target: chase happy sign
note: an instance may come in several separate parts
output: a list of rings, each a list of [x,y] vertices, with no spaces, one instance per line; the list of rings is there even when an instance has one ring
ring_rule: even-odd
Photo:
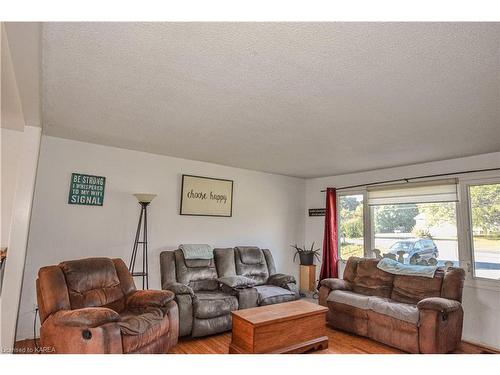
[[[232,216],[232,207],[233,181],[229,180],[187,175],[182,175],[182,181],[180,213],[182,215],[211,216],[223,216],[228,217]]]
[[[82,174],[76,173],[72,173],[71,182],[68,200],[68,204],[88,205],[95,206],[102,206],[103,204],[105,184],[105,177]]]

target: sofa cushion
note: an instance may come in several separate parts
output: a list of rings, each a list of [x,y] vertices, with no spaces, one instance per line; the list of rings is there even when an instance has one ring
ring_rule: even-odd
[[[219,277],[232,276],[236,275],[236,270],[234,252],[234,248],[214,248],[214,254],[215,264],[217,269],[217,273]]]
[[[289,284],[296,284],[296,280],[294,276],[280,273],[277,273],[270,276],[267,281],[267,284],[287,288],[285,287]]]
[[[391,296],[393,280],[394,280],[394,275],[383,271],[377,268],[378,259],[372,259],[364,258],[357,261],[356,274],[354,279],[352,288],[354,292],[366,295],[370,295],[388,298]]]
[[[174,251],[177,281],[183,284],[188,285],[194,290],[214,290],[218,288],[218,284],[216,280],[217,274],[213,261],[209,263],[209,265],[205,267],[195,267],[188,267],[182,251],[178,249],[179,250]]]
[[[400,303],[389,300],[391,299],[374,296],[368,296],[348,291],[338,290],[334,290],[328,295],[327,302],[339,303],[364,310],[370,310],[402,320],[413,323],[418,322],[419,313],[415,305]]]
[[[191,287],[193,291],[215,291],[219,289],[219,284],[217,280],[218,279],[206,279],[204,280],[200,280],[190,281],[188,286]]]
[[[399,275],[395,276],[393,286],[391,297],[392,300],[399,302],[414,304],[425,298],[434,297],[440,297],[443,277],[443,271],[438,269],[435,274],[434,278],[421,277],[417,276],[411,276]]]
[[[253,279],[257,282],[257,285],[261,285],[265,284],[269,276],[269,271],[262,250],[255,247],[235,247],[235,257],[236,274]]]
[[[257,290],[258,296],[258,301],[259,305],[267,305],[284,302],[291,301],[295,299],[295,293],[287,289],[282,288],[277,286],[269,285],[261,285],[253,287]]]
[[[360,309],[367,310],[369,307],[369,302],[370,296],[360,294],[349,291],[339,290],[332,290],[327,299],[327,302],[335,302],[340,303],[359,308]]]
[[[370,310],[374,311],[380,314],[386,315],[396,319],[408,322],[413,324],[417,324],[419,320],[419,312],[416,305],[397,302],[384,298],[370,298],[368,306]]]
[[[260,264],[264,263],[264,255],[261,249],[257,247],[252,247],[248,246],[250,247],[237,247],[241,262],[245,264]]]
[[[238,276],[231,276],[221,277],[217,279],[217,281],[231,288],[246,288],[254,286],[256,283],[256,281],[252,279],[242,276],[236,275]]]
[[[117,274],[113,261],[108,258],[88,258],[85,259],[63,262],[59,265],[63,272],[65,277],[68,289],[71,308],[76,309],[87,307],[97,307],[104,306],[112,308],[119,311],[123,308],[123,299],[124,295],[120,285],[120,281]],[[114,303],[120,301],[122,303]]]
[[[156,325],[159,325],[163,319],[164,315],[160,308],[149,308],[141,310],[128,310],[123,312],[120,316],[120,320],[118,324],[123,335],[137,335],[145,333],[147,330]]]
[[[231,330],[232,322],[232,318],[230,314],[219,316],[214,318],[202,319],[195,318],[193,322],[193,326],[191,336],[194,337],[200,337],[220,333],[226,331]]]
[[[350,257],[347,261],[343,274],[343,279],[351,283],[354,282],[354,281],[356,274],[358,263],[359,262],[361,258],[357,257]]]
[[[211,259],[184,259],[185,263],[188,268],[195,268],[210,267],[214,267],[214,260],[213,258]]]
[[[218,292],[201,292],[195,294],[193,304],[194,310],[193,312],[195,317],[204,319],[213,318],[224,315],[230,314],[230,312],[238,309],[238,302],[236,297],[234,296]]]
[[[141,318],[141,311],[132,311],[128,310],[121,314],[122,321],[120,329],[122,330],[122,344],[124,353],[129,353],[134,352],[147,345],[156,341],[161,337],[167,334],[170,326],[167,314],[160,319],[159,314],[154,318],[150,316],[146,318]],[[131,333],[134,330],[141,333],[134,334],[128,334],[126,330],[129,329]],[[125,324],[128,324],[128,328],[123,328]]]

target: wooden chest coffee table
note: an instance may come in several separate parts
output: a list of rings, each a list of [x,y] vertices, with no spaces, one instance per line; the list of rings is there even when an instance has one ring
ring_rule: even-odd
[[[326,316],[327,308],[316,304],[304,301],[289,302],[241,310],[232,312],[232,339],[229,349],[229,353],[239,354],[252,353],[301,353],[313,349],[328,349],[328,338],[326,334]]]

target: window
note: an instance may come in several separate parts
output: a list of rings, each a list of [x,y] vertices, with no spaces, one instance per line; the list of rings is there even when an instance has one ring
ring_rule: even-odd
[[[500,280],[500,183],[495,184],[491,184],[469,185],[468,192],[470,209],[471,231],[471,240],[473,256],[473,268],[475,277]]]
[[[463,178],[460,183],[461,202],[458,201],[458,180],[454,179],[372,186],[362,190],[338,193],[339,258],[346,261],[350,256],[388,257],[407,264],[414,264],[446,266],[467,266],[468,277],[478,279],[476,285],[492,285],[500,280],[500,181],[496,175],[481,178]],[[459,239],[462,247],[459,252],[458,244]],[[458,218],[458,209],[462,215]]]
[[[440,265],[438,266],[451,265],[458,266],[457,211],[456,205],[457,199],[457,189],[455,180],[445,180],[436,182],[412,183],[378,187],[368,191],[368,203],[370,207],[371,235],[371,243],[376,257],[389,257],[406,264]]]
[[[379,256],[391,257],[404,263],[413,264],[425,264],[450,265],[459,266],[458,251],[456,207],[455,202],[442,202],[440,203],[426,203],[381,205],[371,206],[372,228],[372,239],[373,247],[380,251]]]
[[[363,194],[355,194],[351,195],[339,195],[339,246],[340,258],[345,260],[352,256],[364,257],[364,236],[363,213]]]

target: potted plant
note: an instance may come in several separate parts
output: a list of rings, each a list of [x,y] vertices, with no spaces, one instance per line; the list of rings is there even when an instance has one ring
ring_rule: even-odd
[[[302,265],[313,265],[314,261],[314,257],[315,258],[319,261],[320,261],[319,253],[320,249],[314,249],[314,242],[313,242],[310,249],[306,249],[304,244],[303,248],[298,247],[297,244],[293,245],[291,245],[295,250],[295,252],[293,260],[295,262],[297,255],[299,255],[300,263]]]

